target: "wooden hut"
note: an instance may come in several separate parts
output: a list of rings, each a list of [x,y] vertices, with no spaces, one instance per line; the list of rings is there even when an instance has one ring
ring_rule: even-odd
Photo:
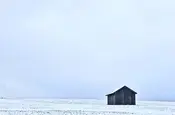
[[[136,105],[136,95],[137,93],[131,89],[126,86],[123,86],[123,87],[114,92],[105,96],[107,96],[107,104],[110,105]]]

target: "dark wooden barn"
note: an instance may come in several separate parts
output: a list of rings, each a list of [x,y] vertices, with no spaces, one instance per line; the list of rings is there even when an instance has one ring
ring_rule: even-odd
[[[107,104],[110,105],[136,105],[136,95],[137,93],[131,89],[126,86],[123,86],[123,87],[114,92],[105,96],[107,96]]]

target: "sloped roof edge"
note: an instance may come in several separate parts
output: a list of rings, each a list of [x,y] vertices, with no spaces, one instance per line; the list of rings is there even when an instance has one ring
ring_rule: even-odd
[[[117,90],[112,93],[105,95],[107,96],[111,95],[123,89],[124,88],[126,88],[130,90],[136,94],[138,93],[126,86],[124,86],[122,87],[121,88]]]

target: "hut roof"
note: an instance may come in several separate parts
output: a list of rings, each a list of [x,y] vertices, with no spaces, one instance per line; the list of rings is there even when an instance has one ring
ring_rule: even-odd
[[[132,92],[136,94],[138,93],[126,86],[123,86],[123,87],[117,90],[112,93],[105,95],[107,96],[111,95],[122,90],[126,88],[127,89],[128,89]]]

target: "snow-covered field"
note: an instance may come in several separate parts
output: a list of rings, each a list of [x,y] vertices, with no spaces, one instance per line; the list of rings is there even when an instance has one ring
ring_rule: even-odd
[[[175,103],[171,102],[146,102],[142,101],[137,102],[137,105],[133,106],[116,106],[106,105],[106,101],[104,100],[67,100],[41,99],[26,99],[22,100],[6,99],[1,99],[0,102],[0,115],[175,115]]]

